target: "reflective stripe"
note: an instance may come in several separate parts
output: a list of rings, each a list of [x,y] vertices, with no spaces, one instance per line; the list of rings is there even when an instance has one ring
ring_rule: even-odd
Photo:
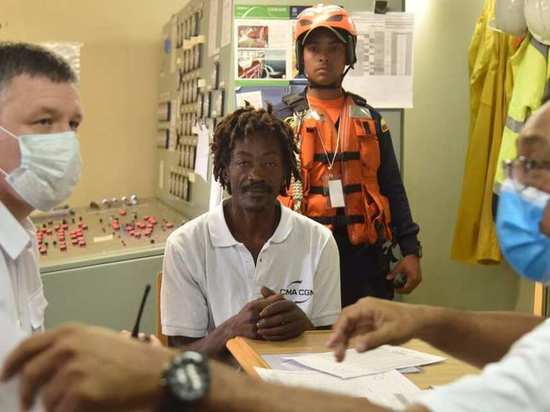
[[[346,194],[361,192],[362,188],[361,184],[350,184],[352,185],[347,185],[343,186],[343,193]],[[328,188],[324,189],[326,188],[319,186],[312,186],[309,190],[309,194],[316,194],[321,195],[328,196]]]
[[[314,161],[320,162],[328,165],[328,159],[334,159],[334,161],[341,161],[360,160],[360,152],[338,152],[335,157],[333,152],[330,152],[325,155],[324,153],[316,153],[314,156]]]
[[[508,116],[506,120],[506,122],[505,126],[512,131],[517,134],[519,134],[524,126],[525,122],[519,121],[516,120],[509,116]]]
[[[358,215],[353,215],[349,216],[345,215],[336,215],[334,216],[308,216],[312,219],[324,225],[331,224],[335,226],[345,226],[345,225],[362,223],[365,221],[364,216]]]
[[[549,51],[549,46],[546,45],[540,42],[533,37],[532,37],[530,42],[532,46],[542,54],[545,59],[549,58],[548,57]]]

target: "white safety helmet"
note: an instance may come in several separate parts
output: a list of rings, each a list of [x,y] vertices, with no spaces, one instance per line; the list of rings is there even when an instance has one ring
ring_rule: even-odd
[[[525,0],[525,4],[524,9],[527,26],[530,32],[536,40],[546,45],[550,45],[550,0]]]
[[[495,7],[495,19],[493,24],[493,27],[501,31],[517,36],[523,36],[527,31],[527,25],[524,14],[524,0],[496,0]]]

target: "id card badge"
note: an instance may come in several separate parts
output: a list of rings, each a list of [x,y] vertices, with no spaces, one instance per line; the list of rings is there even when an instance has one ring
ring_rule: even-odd
[[[345,202],[343,190],[343,186],[342,181],[340,177],[329,174],[325,176],[325,182],[326,180],[325,188],[328,189],[328,203],[329,208],[334,208],[345,207]]]

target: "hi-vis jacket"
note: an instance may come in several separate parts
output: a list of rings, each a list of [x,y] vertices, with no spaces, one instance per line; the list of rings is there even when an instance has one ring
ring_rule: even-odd
[[[335,125],[321,107],[309,107],[305,94],[285,96],[282,103],[274,109],[277,116],[291,123],[299,140],[302,184],[291,186],[288,197],[280,198],[282,203],[333,229],[339,226],[346,226],[349,239],[352,244],[374,244],[395,238],[405,255],[416,252],[418,248],[417,234],[419,228],[412,220],[408,203],[393,149],[388,128],[380,115],[359,96],[347,93],[345,100],[346,107]],[[326,180],[331,177],[341,179],[345,200],[345,208],[333,208],[330,204]],[[339,128],[340,132],[339,148],[336,152]],[[332,170],[328,169],[334,160]]]
[[[522,128],[530,115],[540,107],[542,98],[546,92],[550,90],[550,63],[549,46],[539,42],[529,34],[523,41],[520,47],[511,59],[514,81],[514,87],[508,109],[508,115],[503,133],[499,156],[497,164],[500,166],[504,160],[515,158],[517,154],[516,147],[516,141]],[[494,191],[498,193],[501,185],[505,178],[502,167],[498,167],[495,179]]]

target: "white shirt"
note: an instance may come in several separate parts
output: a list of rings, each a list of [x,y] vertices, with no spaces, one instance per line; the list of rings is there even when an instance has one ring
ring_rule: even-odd
[[[503,412],[550,412],[550,320],[546,320],[534,330],[523,337],[514,344],[506,356],[499,362],[488,365],[479,376],[465,377],[450,385],[428,392],[420,402],[433,412],[443,411],[448,412],[488,412],[492,411]]]
[[[45,309],[47,304],[43,291],[43,286],[38,265],[38,253],[34,227],[28,218],[21,222],[17,221],[4,204],[0,201],[0,311],[27,335],[43,329]]]
[[[161,295],[161,318],[163,334],[170,336],[204,337],[211,330],[239,312],[245,304],[261,296],[260,288],[266,286],[293,301],[302,309],[315,327],[333,324],[341,309],[339,259],[337,247],[330,230],[310,219],[281,206],[281,218],[276,230],[260,251],[255,266],[252,254],[243,244],[235,240],[226,223],[222,204],[214,209],[194,219],[175,231],[167,240],[164,261]]]

